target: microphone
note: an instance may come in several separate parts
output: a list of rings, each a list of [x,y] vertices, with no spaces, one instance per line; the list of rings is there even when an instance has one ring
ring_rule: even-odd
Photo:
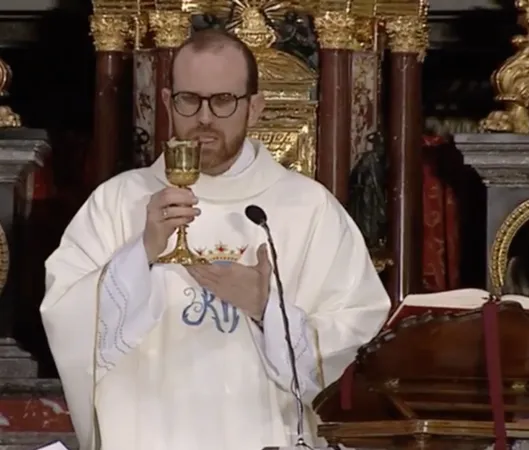
[[[296,399],[297,407],[297,432],[298,436],[296,446],[311,448],[305,443],[304,436],[304,405],[302,401],[299,379],[297,370],[295,354],[290,329],[288,317],[286,311],[282,282],[279,274],[276,249],[272,237],[270,229],[267,223],[267,217],[265,211],[257,205],[248,205],[245,210],[245,214],[250,221],[259,226],[265,231],[268,243],[271,253],[273,271],[277,286],[279,301],[289,356],[289,360],[293,376],[293,386],[292,393]]]

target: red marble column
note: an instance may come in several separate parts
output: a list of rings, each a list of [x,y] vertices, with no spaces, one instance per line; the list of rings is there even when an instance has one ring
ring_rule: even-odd
[[[352,41],[352,22],[343,11],[325,11],[326,2],[320,2],[316,11],[315,24],[317,29],[320,45],[318,128],[317,157],[316,166],[316,178],[333,193],[342,204],[347,204],[349,194],[348,185],[351,163],[351,103],[352,85],[351,81],[352,67],[352,54],[350,47]]]
[[[388,152],[389,166],[388,211],[390,228],[388,242],[394,264],[388,268],[388,290],[393,301],[400,302],[410,293],[421,291],[422,253],[422,231],[423,227],[422,208],[422,161],[421,138],[423,122],[422,117],[422,101],[421,97],[422,65],[420,59],[423,42],[419,39],[422,22],[416,17],[395,18],[387,23],[391,53],[390,60],[390,98]]]
[[[348,199],[348,183],[350,171],[351,159],[350,143],[351,139],[351,109],[350,105],[351,93],[351,54],[350,50],[334,49],[323,49],[320,53],[320,63],[318,133],[317,164],[316,178],[332,192],[342,204],[346,204]]]
[[[96,75],[94,105],[93,139],[91,151],[86,160],[87,170],[86,181],[90,190],[111,177],[117,173],[121,150],[125,148],[127,136],[131,138],[131,120],[130,101],[131,87],[132,83],[131,56],[126,47],[129,30],[129,18],[122,15],[99,14],[91,17],[91,28],[96,50]]]

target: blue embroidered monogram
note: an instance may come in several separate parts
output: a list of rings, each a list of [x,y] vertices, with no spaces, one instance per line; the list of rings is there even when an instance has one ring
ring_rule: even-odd
[[[182,321],[189,326],[199,326],[205,323],[209,320],[213,321],[218,331],[222,333],[232,333],[237,329],[240,319],[240,315],[238,309],[223,300],[218,298],[211,292],[204,288],[195,288],[189,287],[184,291],[184,295],[191,298],[191,302],[182,310]],[[225,264],[231,262],[230,260],[236,260],[236,257],[224,260],[210,261],[214,264]]]
[[[186,296],[192,296],[192,302],[185,307],[182,313],[182,319],[185,324],[191,326],[197,326],[201,325],[208,320],[213,320],[218,331],[222,333],[231,333],[236,330],[240,320],[240,316],[237,308],[219,299],[212,293],[204,288],[201,289],[189,288],[184,292]]]

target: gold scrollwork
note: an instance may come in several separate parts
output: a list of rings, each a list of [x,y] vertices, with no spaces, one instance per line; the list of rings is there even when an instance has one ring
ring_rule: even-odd
[[[122,14],[95,14],[90,17],[90,24],[91,34],[94,40],[94,44],[96,51],[107,52],[117,51],[122,52],[126,50],[127,44],[131,36],[130,25],[130,16]]]
[[[519,50],[504,62],[491,76],[491,82],[496,93],[495,100],[505,103],[505,111],[493,111],[484,119],[479,122],[479,130],[483,132],[496,132],[529,133],[529,31],[525,35],[513,36],[512,43]],[[524,29],[529,30],[529,2],[525,0],[515,0],[515,6],[524,16]]]
[[[492,73],[491,82],[497,94],[495,100],[505,103],[505,111],[493,111],[484,119],[480,122],[479,127],[481,132],[496,132],[529,133],[529,35],[525,36],[520,35],[513,37],[512,41],[515,47],[519,49],[517,53],[506,60],[502,66]]]
[[[13,112],[9,106],[3,105],[5,106],[0,106],[0,128],[15,127],[21,127],[21,120],[19,115]],[[8,89],[11,82],[12,76],[12,72],[10,67],[5,61],[0,58],[0,98],[9,96]]]
[[[497,232],[490,252],[489,270],[492,286],[495,294],[500,295],[505,279],[505,275],[508,262],[508,252],[513,239],[522,227],[529,219],[529,200],[526,200],[515,208],[502,223]]]
[[[154,34],[155,43],[158,48],[176,48],[187,38],[190,32],[190,15],[186,12],[171,10],[166,11],[160,10],[149,13],[149,22]]]
[[[8,244],[6,235],[2,226],[0,224],[0,294],[1,294],[6,283],[9,271],[10,257]]]
[[[425,18],[421,16],[394,16],[388,17],[383,20],[387,34],[389,38],[389,47],[392,52],[399,53],[417,53],[420,61],[424,60],[428,44],[428,27]]]

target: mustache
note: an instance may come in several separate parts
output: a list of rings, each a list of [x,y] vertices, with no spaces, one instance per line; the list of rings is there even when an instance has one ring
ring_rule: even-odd
[[[194,139],[201,137],[215,137],[213,138],[221,137],[223,136],[221,132],[210,127],[203,127],[199,128],[196,128],[189,133],[189,138]]]

